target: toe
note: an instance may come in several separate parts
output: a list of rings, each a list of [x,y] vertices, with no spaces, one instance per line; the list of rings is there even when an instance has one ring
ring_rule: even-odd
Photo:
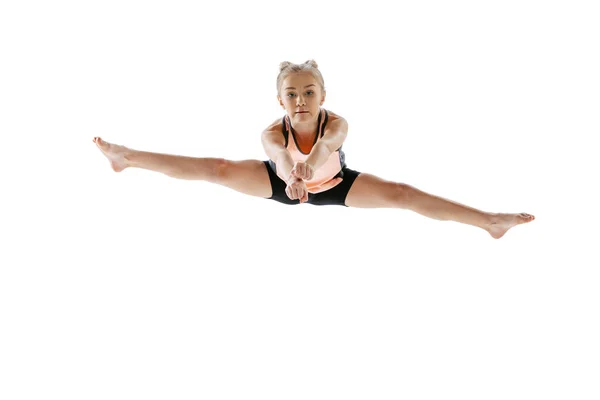
[[[108,143],[104,141],[100,138],[98,137],[96,141],[96,144],[103,150],[107,150],[109,145]]]
[[[533,215],[525,213],[521,213],[520,215],[523,221],[526,222],[530,222],[534,220],[536,218]]]

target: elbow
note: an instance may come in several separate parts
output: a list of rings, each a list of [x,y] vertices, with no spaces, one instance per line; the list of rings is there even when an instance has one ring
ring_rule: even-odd
[[[263,147],[265,152],[269,159],[277,163],[287,150],[286,149],[282,147],[269,142],[263,142]]]

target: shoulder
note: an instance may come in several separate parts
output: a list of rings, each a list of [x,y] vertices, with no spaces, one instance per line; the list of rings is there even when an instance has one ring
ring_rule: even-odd
[[[262,133],[262,139],[263,143],[266,142],[276,143],[285,146],[287,143],[282,133],[283,131],[282,120],[281,118],[276,120],[264,129]]]
[[[327,110],[329,116],[328,121],[326,125],[325,130],[327,132],[334,130],[335,131],[346,131],[347,133],[348,128],[348,124],[345,118],[329,110]]]
[[[277,132],[281,133],[282,129],[282,118],[278,118],[264,129],[263,132],[263,133],[268,132]]]
[[[342,122],[346,122],[345,118],[344,118],[338,114],[337,114],[330,110],[326,110],[328,114],[328,125],[331,124],[335,123],[338,124]]]

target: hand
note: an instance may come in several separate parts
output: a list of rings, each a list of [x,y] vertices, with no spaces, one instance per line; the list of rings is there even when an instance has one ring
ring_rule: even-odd
[[[301,203],[308,201],[308,191],[306,185],[303,180],[292,176],[287,182],[287,186],[285,190],[286,195],[292,200],[299,199]]]
[[[301,161],[297,161],[295,165],[291,171],[291,175],[303,180],[311,180],[314,176],[314,169],[311,165]]]

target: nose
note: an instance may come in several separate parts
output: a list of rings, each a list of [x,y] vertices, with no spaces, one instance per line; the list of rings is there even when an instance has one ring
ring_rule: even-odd
[[[304,99],[300,94],[297,99],[297,104],[298,106],[305,105],[306,105],[306,103]]]

